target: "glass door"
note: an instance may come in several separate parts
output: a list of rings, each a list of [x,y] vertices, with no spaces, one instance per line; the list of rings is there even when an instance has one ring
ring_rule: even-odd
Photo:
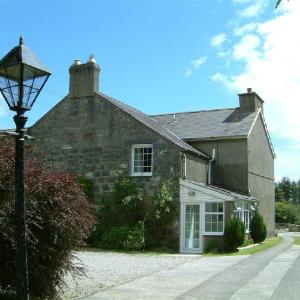
[[[185,245],[185,249],[200,249],[200,206],[198,203],[197,205],[191,204],[186,204],[185,207],[185,237],[184,241]]]

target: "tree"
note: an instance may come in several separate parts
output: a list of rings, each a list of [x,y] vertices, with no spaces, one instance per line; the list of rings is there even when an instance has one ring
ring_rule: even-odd
[[[282,202],[276,202],[275,205],[275,222],[278,223],[290,223],[295,224],[295,222],[300,221],[300,208],[297,206],[292,204],[285,201],[280,201]]]
[[[225,250],[230,251],[236,251],[238,247],[240,247],[243,243],[245,239],[246,232],[244,222],[243,223],[240,219],[234,218],[226,221],[224,231],[224,246]]]
[[[276,10],[280,4],[282,1],[283,0],[277,0],[275,8]],[[290,0],[288,0],[288,1],[289,1]]]
[[[90,206],[83,192],[77,183],[75,176],[67,173],[57,172],[52,166],[43,164],[36,159],[30,157],[26,162],[26,188],[27,210],[27,238],[30,298],[35,299],[53,299],[57,293],[57,289],[63,285],[63,275],[69,271],[76,275],[83,270],[74,264],[71,251],[82,245],[93,224],[93,219],[90,212]],[[14,147],[13,143],[1,140],[0,145],[0,258],[0,293],[15,292],[15,276],[16,272],[15,261],[15,240],[14,236],[15,218],[14,204],[15,200],[14,183]],[[27,146],[26,151],[28,157],[33,154],[33,149]]]
[[[275,188],[275,200],[278,201],[285,201],[298,205],[300,204],[300,180],[296,181],[291,180],[287,177],[283,177],[280,182],[276,183]]]
[[[260,243],[264,241],[267,235],[267,228],[265,223],[264,222],[263,216],[256,212],[254,216],[251,220],[250,225],[250,232],[251,238],[252,238],[254,243]]]

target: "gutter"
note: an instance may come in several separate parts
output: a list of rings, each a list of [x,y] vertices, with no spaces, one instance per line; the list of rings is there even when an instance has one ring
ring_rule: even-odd
[[[212,171],[212,162],[216,161],[215,160],[215,148],[213,148],[212,151],[212,157],[213,158],[209,159],[208,164],[208,177],[207,179],[208,185],[211,185],[212,181],[212,173],[211,175]]]

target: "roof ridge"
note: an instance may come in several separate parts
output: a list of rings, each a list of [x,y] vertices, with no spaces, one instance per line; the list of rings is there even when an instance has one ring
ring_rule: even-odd
[[[170,115],[187,114],[193,113],[206,112],[222,111],[227,110],[235,110],[239,108],[237,107],[233,108],[226,108],[218,109],[214,109],[208,110],[210,109],[204,110],[191,111],[181,112],[167,113],[159,114],[155,114],[147,115],[151,117],[164,116]]]

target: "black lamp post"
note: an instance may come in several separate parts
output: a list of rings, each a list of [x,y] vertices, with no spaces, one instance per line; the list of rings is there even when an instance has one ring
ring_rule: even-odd
[[[46,82],[51,74],[47,67],[42,64],[34,53],[28,48],[24,46],[22,37],[20,37],[19,45],[14,48],[5,56],[0,61],[0,91],[10,110],[15,111],[14,121],[16,125],[16,132],[15,136],[16,146],[15,169],[15,205],[16,225],[15,230],[16,252],[16,286],[18,299],[29,299],[28,277],[26,236],[26,208],[24,178],[24,141],[26,137],[24,129],[27,118],[24,116],[25,112],[30,110]]]

